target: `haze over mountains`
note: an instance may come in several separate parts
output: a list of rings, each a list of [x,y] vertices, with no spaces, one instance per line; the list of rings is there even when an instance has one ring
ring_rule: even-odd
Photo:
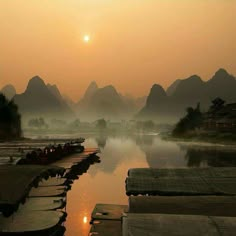
[[[184,114],[187,107],[192,106],[196,106],[198,102],[200,102],[202,111],[206,110],[209,106],[214,98],[219,97],[223,99],[228,103],[236,102],[236,80],[234,76],[230,75],[227,71],[223,69],[219,69],[211,79],[207,81],[203,81],[199,76],[195,75],[188,77],[190,78],[175,81],[167,90],[166,93],[161,86],[156,84],[152,87],[148,97],[147,102],[143,109],[138,113],[137,118],[142,119],[152,119],[156,120],[160,122],[174,122],[178,120]]]
[[[200,101],[202,111],[206,110],[209,106],[212,100],[217,97],[224,99],[227,103],[236,102],[236,78],[223,69],[219,69],[209,81],[203,81],[199,76],[195,75],[185,79],[179,79],[172,83],[166,91],[159,84],[154,84],[151,89],[148,97],[134,98],[129,95],[123,95],[118,92],[114,86],[110,85],[100,88],[95,81],[91,82],[80,101],[76,103],[71,100],[68,96],[62,95],[56,85],[46,84],[38,75],[29,80],[26,90],[21,94],[17,94],[13,85],[7,85],[2,88],[1,92],[5,94],[10,100],[12,97],[18,106],[23,118],[42,116],[46,118],[51,117],[59,119],[74,119],[78,118],[83,121],[93,121],[102,118],[117,121],[134,118],[144,120],[151,119],[161,123],[175,122],[184,114],[187,107],[194,106]]]
[[[83,119],[94,120],[94,118],[103,118],[113,120],[129,119],[134,113],[138,111],[139,108],[136,107],[135,101],[131,101],[132,99],[125,97],[118,93],[114,86],[110,85],[100,88],[99,88],[97,84],[93,81],[86,90],[84,95],[77,105],[77,115]]]
[[[73,112],[66,103],[61,96],[59,91],[55,85],[46,85],[42,79],[37,75],[30,80],[24,93],[15,95],[14,98],[15,103],[19,106],[19,111],[24,115],[22,116],[32,117],[36,116],[51,117],[70,118],[75,116]]]

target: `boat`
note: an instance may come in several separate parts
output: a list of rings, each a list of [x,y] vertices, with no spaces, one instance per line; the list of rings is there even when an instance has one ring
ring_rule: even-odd
[[[86,140],[83,138],[79,138],[79,139],[64,143],[64,144],[53,145],[49,145],[44,148],[39,148],[29,152],[22,158],[18,160],[16,164],[21,165],[29,164],[32,165],[45,165],[50,164],[56,161],[61,159],[66,156],[76,153],[80,153],[84,151],[84,146],[80,145]]]

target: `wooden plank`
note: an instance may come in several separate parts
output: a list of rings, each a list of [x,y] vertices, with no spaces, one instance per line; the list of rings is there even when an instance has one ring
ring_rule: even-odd
[[[236,229],[236,217],[214,217],[202,216],[180,215],[175,215],[153,214],[130,214],[123,218],[123,236],[144,236],[142,235],[154,236],[158,235],[159,236],[190,236],[188,235],[195,236],[203,235],[214,236],[234,236]]]
[[[0,176],[1,174],[0,183],[0,211],[4,212],[4,214],[11,214],[17,207],[21,201],[23,201],[33,186],[38,184],[41,179],[51,176],[55,176],[57,174],[63,174],[65,169],[51,166],[33,166],[29,165],[27,166],[0,166]]]
[[[122,236],[122,228],[121,221],[109,220],[101,220],[97,221],[94,221],[90,230],[90,234],[88,235],[109,236]]]
[[[129,169],[128,174],[129,177],[149,177],[153,178],[178,177],[182,177],[186,178],[193,177],[199,177],[212,178],[219,177],[232,178],[236,178],[236,167],[223,167],[219,168],[185,168],[169,169],[149,168],[137,168]]]
[[[23,233],[32,233],[33,236],[35,232],[41,231],[41,235],[45,235],[42,233],[51,229],[60,224],[63,219],[66,215],[62,212],[56,211],[38,211],[36,215],[34,211],[30,211],[26,212],[22,212],[22,214],[18,214],[18,213],[15,214],[11,217],[5,218],[7,217],[0,216],[0,233],[6,235],[4,234]]]
[[[66,185],[67,179],[65,178],[59,178],[54,177],[50,178],[46,180],[42,180],[38,185],[40,187],[55,186],[61,186]]]
[[[128,211],[128,206],[126,205],[105,204],[96,204],[96,205],[92,213],[92,220],[121,220],[123,213]]]
[[[177,196],[178,197],[172,196],[165,197],[161,196],[130,196],[129,199],[129,213],[148,213],[171,214],[198,215],[215,216],[225,216],[236,217],[236,197],[226,196],[228,197],[222,196]]]
[[[65,164],[70,164],[70,165],[74,164],[78,164],[87,159],[89,157],[87,156],[80,156],[76,157],[72,157],[74,158],[70,157],[64,158],[60,160],[53,163],[55,165],[59,166],[63,166]]]
[[[64,157],[64,158],[53,163],[53,164],[63,168],[68,169],[73,168],[71,167],[79,164],[85,161],[90,160],[92,154],[93,155],[94,155],[99,152],[99,149],[94,149],[90,148],[92,149],[85,149],[82,153],[78,154],[70,155],[72,156]]]
[[[133,194],[134,195],[142,194],[157,195],[173,195],[177,196],[182,195],[236,195],[236,178],[215,178],[207,179],[199,177],[189,178],[142,178],[128,177],[126,180],[126,194],[129,195]]]
[[[0,157],[0,165],[14,165],[17,160],[22,159],[18,157],[11,157],[7,156],[9,157]]]
[[[18,212],[25,211],[23,212],[30,211],[36,211],[53,210],[65,208],[66,202],[65,198],[61,197],[35,197],[33,198],[27,198],[25,203],[22,205],[20,205],[17,212]],[[36,212],[35,214],[37,214]]]
[[[52,186],[48,187],[44,187],[32,188],[30,192],[29,193],[29,197],[51,197],[60,196],[64,196],[67,190],[65,187],[61,186]]]

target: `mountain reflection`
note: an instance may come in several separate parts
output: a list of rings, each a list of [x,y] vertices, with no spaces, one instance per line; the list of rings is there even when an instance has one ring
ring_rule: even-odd
[[[154,137],[156,136],[150,135],[143,135],[139,136],[140,135],[132,137],[135,139],[137,145],[141,147],[146,146],[151,146],[153,145]]]
[[[236,165],[236,152],[235,150],[225,149],[221,149],[210,147],[199,147],[197,148],[187,148],[185,158],[186,158],[188,167],[199,167],[203,166],[220,167],[235,167]]]
[[[135,136],[131,137],[134,138],[136,142],[136,143],[139,147],[144,153],[145,154],[148,165],[152,168],[158,168],[185,167],[186,165],[186,160],[184,159],[184,155],[185,151],[181,150],[178,145],[174,142],[163,140],[162,140],[160,136],[154,135],[143,135],[139,136]]]
[[[101,157],[102,165],[98,165],[90,170],[90,174],[94,176],[100,172],[112,174],[121,166],[127,169],[131,168],[140,167],[139,164],[140,160],[145,161],[147,166],[153,168],[166,168],[203,167],[211,166],[212,167],[225,167],[236,166],[236,149],[225,146],[216,146],[208,144],[210,146],[199,146],[201,145],[194,146],[189,143],[183,143],[160,139],[162,138],[157,135],[129,135],[125,136],[113,135],[114,136],[104,135],[97,135],[92,138],[101,150]]]

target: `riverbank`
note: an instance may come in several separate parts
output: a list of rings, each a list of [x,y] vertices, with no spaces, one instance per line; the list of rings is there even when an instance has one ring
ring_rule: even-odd
[[[176,137],[174,136],[170,133],[161,133],[160,135],[162,139],[166,140],[167,141],[184,142],[193,143],[198,143],[199,145],[208,144],[221,145],[236,146],[236,134],[224,133],[210,133],[194,134],[184,135],[181,137]]]

